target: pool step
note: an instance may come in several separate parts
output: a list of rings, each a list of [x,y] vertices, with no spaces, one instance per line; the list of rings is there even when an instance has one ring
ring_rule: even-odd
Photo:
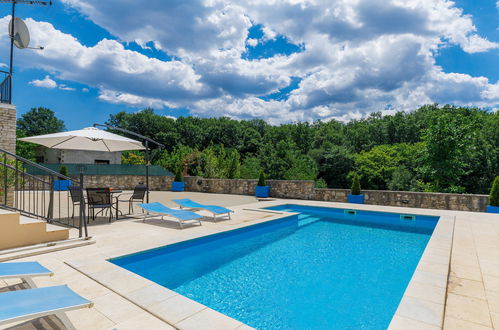
[[[304,216],[300,215],[298,221],[298,227],[302,227],[308,225],[309,225],[318,221],[322,218],[318,217],[310,216],[311,215]]]

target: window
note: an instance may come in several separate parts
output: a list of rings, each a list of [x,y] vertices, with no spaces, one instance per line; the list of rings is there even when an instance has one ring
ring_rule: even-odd
[[[97,164],[110,164],[110,161],[108,160],[101,160],[95,159],[94,163]]]

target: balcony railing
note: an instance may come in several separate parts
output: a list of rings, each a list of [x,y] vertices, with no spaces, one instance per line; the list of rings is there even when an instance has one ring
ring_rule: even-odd
[[[0,73],[3,73],[3,77],[0,77],[0,103],[4,103],[11,104],[12,94],[12,81],[11,76],[8,72],[0,70]]]
[[[0,208],[15,211],[27,216],[44,220],[50,223],[54,223],[79,229],[79,237],[88,237],[88,233],[85,218],[85,202],[83,196],[83,174],[78,181],[67,177],[8,151],[0,149]],[[79,188],[79,201],[73,201],[67,191],[62,191],[56,188],[62,182],[59,180],[71,180],[75,188]],[[39,173],[31,174],[27,169],[28,167],[37,169]],[[75,203],[79,204],[79,212],[75,212]]]

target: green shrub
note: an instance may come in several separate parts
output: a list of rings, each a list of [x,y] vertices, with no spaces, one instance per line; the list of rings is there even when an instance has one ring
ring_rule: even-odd
[[[328,188],[327,185],[326,181],[322,178],[320,178],[315,181],[315,188]]]
[[[64,176],[68,176],[68,168],[66,166],[62,165],[59,170],[59,173]]]
[[[494,206],[498,206],[499,208],[499,176],[496,176],[493,182],[490,192],[489,201],[489,205]]]
[[[264,172],[262,171],[260,171],[258,183],[257,185],[260,186],[266,186],[265,177]]]
[[[354,195],[360,195],[361,193],[360,180],[358,174],[354,174],[353,176],[351,190],[351,194]]]
[[[179,166],[176,171],[174,181],[177,182],[183,182],[182,170],[183,169]]]

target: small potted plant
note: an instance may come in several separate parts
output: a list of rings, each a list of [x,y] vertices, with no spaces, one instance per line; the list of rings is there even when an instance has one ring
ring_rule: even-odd
[[[492,187],[490,191],[489,201],[489,205],[486,206],[486,212],[489,213],[499,213],[499,176],[496,176],[493,182]]]
[[[259,178],[255,191],[255,193],[256,197],[262,198],[266,198],[269,197],[270,193],[270,187],[266,185],[265,178],[263,171],[260,171]]]
[[[179,166],[176,172],[174,180],[172,183],[172,191],[177,192],[183,192],[184,190],[184,184],[183,179],[181,166],[180,168]]]
[[[364,204],[364,196],[361,192],[360,181],[358,174],[354,174],[352,182],[351,192],[347,197],[348,202],[351,203],[360,204]]]
[[[70,186],[71,186],[71,182],[70,180],[62,179],[58,179],[54,180],[54,190],[59,191],[68,191]],[[59,173],[62,175],[67,177],[68,175],[68,170],[66,166],[62,165],[60,168]]]

